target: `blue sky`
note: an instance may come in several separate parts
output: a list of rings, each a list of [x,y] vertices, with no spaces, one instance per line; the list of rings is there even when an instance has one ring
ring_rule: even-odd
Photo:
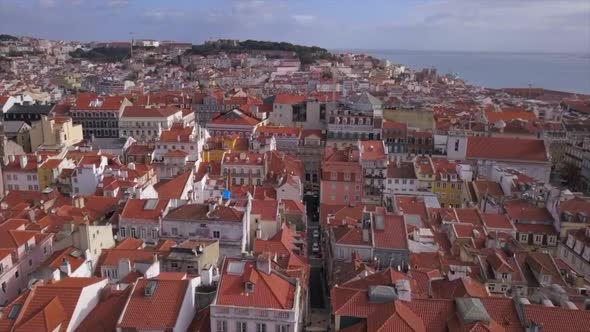
[[[274,40],[337,48],[434,50],[576,52],[590,53],[590,1],[586,0],[0,0],[0,33],[35,36],[54,39],[111,41],[129,39],[132,31],[136,38],[149,38],[196,42],[220,38]]]

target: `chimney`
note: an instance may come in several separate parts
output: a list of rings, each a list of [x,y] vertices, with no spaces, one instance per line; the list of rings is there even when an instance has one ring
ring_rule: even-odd
[[[67,275],[68,276],[70,276],[72,272],[71,267],[71,265],[68,260],[64,257],[62,260],[60,267],[60,271]]]
[[[129,258],[121,258],[118,263],[117,270],[119,278],[123,278],[128,275],[131,271],[131,263]]]
[[[384,230],[384,215],[378,214],[376,215],[375,216],[375,229],[380,230]]]
[[[20,163],[20,167],[24,169],[26,166],[28,162],[28,156],[26,155],[22,155],[20,156],[19,157]]]
[[[36,221],[36,215],[34,210],[32,209],[31,209],[27,211],[27,216],[30,222],[33,223]]]
[[[77,208],[81,209],[85,207],[84,197],[77,195],[79,196],[74,196],[72,199],[73,206],[76,208]]]
[[[366,243],[368,243],[370,239],[369,238],[369,229],[367,228],[363,228],[362,231],[362,241]]]
[[[132,170],[135,170],[136,168],[136,167],[135,163],[132,163],[132,162],[128,164],[128,168]]]
[[[257,257],[256,266],[257,270],[260,272],[267,274],[271,274],[271,260],[270,256],[272,256],[268,253],[263,253]]]
[[[15,161],[15,155],[9,155],[8,158],[9,163],[11,163]]]
[[[209,266],[201,270],[201,274],[200,274],[202,282],[205,285],[211,285],[213,281],[213,265],[209,265]]]

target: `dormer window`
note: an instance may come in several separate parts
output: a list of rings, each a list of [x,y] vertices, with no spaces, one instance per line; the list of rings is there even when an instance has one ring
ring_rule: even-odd
[[[584,212],[579,212],[578,214],[578,218],[581,223],[586,223],[588,218],[587,214]]]
[[[563,216],[563,220],[567,222],[571,222],[573,217],[572,213],[568,211],[564,211]]]
[[[245,285],[245,291],[248,293],[252,293],[254,289],[254,284],[251,282],[246,282]]]

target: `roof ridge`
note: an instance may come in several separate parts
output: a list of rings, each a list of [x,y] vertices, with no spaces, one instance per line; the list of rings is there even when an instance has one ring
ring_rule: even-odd
[[[271,293],[283,309],[287,309],[286,308],[285,304],[283,304],[278,295],[274,289],[274,287],[271,287],[270,283],[269,282],[266,278],[268,278],[268,276],[264,273],[260,273],[256,268],[256,271],[262,278],[266,284],[267,286],[271,291]],[[271,271],[271,275],[275,272],[275,275],[277,275],[277,277],[281,277],[280,275],[274,271]]]

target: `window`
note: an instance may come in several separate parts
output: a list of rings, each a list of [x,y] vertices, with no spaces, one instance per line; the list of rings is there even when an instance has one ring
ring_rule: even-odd
[[[506,292],[508,287],[506,286],[508,285],[502,285],[501,288],[501,292],[504,292],[502,293]]]
[[[220,237],[220,232],[218,231],[213,231],[213,238],[219,239]]]
[[[4,268],[3,263],[0,263],[0,273],[1,275],[4,271]]]
[[[489,291],[494,291],[495,287],[495,284],[488,284],[488,286],[487,286]]]
[[[32,262],[33,264],[32,259],[29,259],[28,263],[30,267],[31,265],[32,267]]]
[[[174,227],[171,229],[172,235],[177,236],[178,234],[178,229],[175,227]]]
[[[266,332],[266,324],[264,323],[257,323],[256,326],[256,332]]]
[[[227,322],[224,320],[218,320],[217,323],[217,332],[227,332]]]
[[[154,228],[154,229],[151,230],[151,238],[155,240],[156,239],[158,238],[158,230]]]
[[[528,234],[520,234],[520,242],[524,243],[528,242]]]
[[[207,224],[200,224],[201,229],[202,228],[206,228],[207,226]]]
[[[508,277],[508,273],[502,273],[501,276],[502,279],[507,279]]]
[[[19,278],[19,273],[17,270],[15,273],[15,278]]]
[[[126,231],[125,227],[121,227],[119,231],[120,235],[122,238],[126,237]]]
[[[136,238],[137,238],[136,229],[137,228],[133,227],[131,229],[131,237]]]
[[[337,172],[331,172],[331,180],[337,180]]]
[[[247,332],[247,322],[237,322],[237,331],[240,332]]]
[[[536,234],[534,236],[534,243],[537,244],[542,244],[543,236],[544,235],[540,235]]]
[[[345,173],[344,176],[344,180],[346,181],[350,181],[351,177],[350,173]]]
[[[6,284],[6,282],[2,282],[2,286],[1,287],[3,292],[6,293],[7,282]]]
[[[289,325],[278,325],[277,328],[277,332],[288,332],[289,330]]]

